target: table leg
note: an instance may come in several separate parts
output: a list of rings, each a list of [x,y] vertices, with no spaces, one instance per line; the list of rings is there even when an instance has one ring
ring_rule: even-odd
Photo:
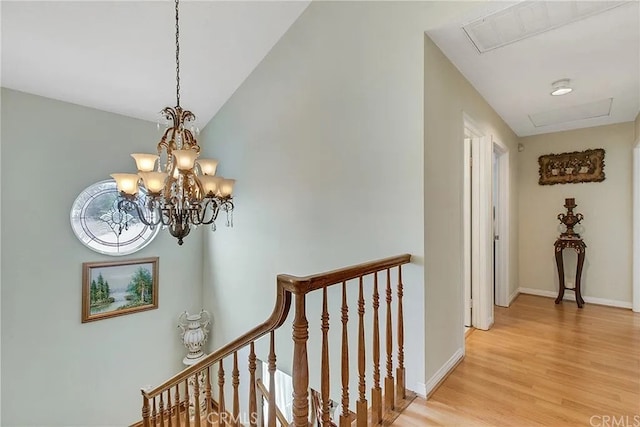
[[[559,292],[558,296],[555,301],[555,304],[559,304],[562,300],[564,295],[565,287],[564,269],[563,264],[563,253],[562,249],[556,251],[555,255],[557,268],[559,277]]]
[[[584,301],[581,295],[581,289],[580,285],[582,272],[585,256],[585,252],[578,252],[577,269],[576,276],[575,291],[575,295],[577,304],[579,308],[583,308]]]

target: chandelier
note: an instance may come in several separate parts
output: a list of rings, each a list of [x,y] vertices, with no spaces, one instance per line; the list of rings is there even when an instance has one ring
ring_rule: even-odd
[[[129,214],[135,211],[141,222],[152,228],[159,226],[168,228],[171,235],[177,238],[180,246],[193,227],[211,224],[215,231],[215,222],[220,211],[227,212],[227,226],[232,226],[232,214],[233,208],[232,193],[235,180],[215,176],[218,161],[214,159],[198,159],[200,148],[196,139],[198,129],[194,128],[195,116],[192,112],[184,109],[180,105],[179,18],[179,0],[175,0],[176,88],[176,107],[165,107],[160,114],[166,122],[166,128],[157,146],[157,154],[134,153],[130,155],[135,159],[138,173],[115,173],[110,175],[115,179],[121,197],[118,203],[118,208],[122,213]],[[132,215],[124,215],[125,218],[136,218]],[[123,228],[129,228],[126,222]],[[140,191],[141,184],[144,191]]]

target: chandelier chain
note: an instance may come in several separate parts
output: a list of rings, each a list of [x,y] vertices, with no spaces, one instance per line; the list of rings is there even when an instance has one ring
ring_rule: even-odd
[[[175,38],[176,50],[176,106],[179,107],[180,105],[180,66],[179,55],[180,51],[179,38],[179,0],[175,0],[175,16],[176,26],[175,24],[176,32]]]

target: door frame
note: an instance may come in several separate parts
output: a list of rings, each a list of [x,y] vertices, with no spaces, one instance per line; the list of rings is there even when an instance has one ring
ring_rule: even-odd
[[[509,260],[510,250],[510,157],[509,148],[492,136],[492,151],[497,154],[498,186],[497,200],[495,200],[496,212],[496,231],[499,238],[496,252],[497,264],[495,282],[495,304],[504,307],[508,307],[510,303],[509,286],[510,264]]]
[[[492,206],[492,164],[493,144],[491,140],[485,136],[481,129],[471,117],[463,112],[463,133],[466,128],[472,133],[471,150],[473,158],[473,164],[471,169],[472,185],[464,184],[463,198],[467,198],[466,190],[471,192],[471,237],[470,247],[467,246],[468,240],[463,237],[463,286],[468,286],[467,278],[471,277],[472,283],[477,286],[472,286],[472,326],[479,329],[486,330],[490,329],[494,320],[493,309],[494,305],[493,286],[493,229]],[[463,216],[463,229],[468,220],[469,211],[464,211]],[[467,262],[466,253],[471,253],[471,262]],[[463,289],[462,295],[466,294]]]
[[[464,157],[463,164],[464,169],[463,174],[463,299],[464,303],[463,314],[463,327],[472,327],[473,323],[471,314],[472,312],[471,302],[472,298],[471,287],[472,280],[471,275],[471,261],[472,257],[471,250],[471,172],[471,157],[472,153],[471,149],[472,139],[471,135],[467,133],[467,129],[465,127],[463,153]]]
[[[633,150],[633,214],[633,266],[632,293],[632,310],[635,312],[640,312],[640,224],[640,140],[639,138]]]

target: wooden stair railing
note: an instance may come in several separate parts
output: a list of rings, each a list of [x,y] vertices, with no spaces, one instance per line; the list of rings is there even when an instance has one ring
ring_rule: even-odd
[[[350,427],[353,419],[349,406],[349,344],[348,335],[349,309],[346,289],[351,280],[358,283],[357,315],[358,327],[357,357],[358,397],[356,404],[356,427],[381,424],[404,408],[415,395],[407,393],[405,386],[402,264],[410,263],[411,255],[405,254],[310,276],[299,277],[283,274],[277,276],[276,304],[269,319],[240,337],[222,347],[153,389],[142,390],[142,423],[143,427],[170,426],[239,426],[243,421],[254,427],[262,417],[258,415],[257,394],[256,387],[264,386],[256,377],[256,365],[255,342],[269,333],[269,352],[268,356],[269,388],[261,391],[268,403],[267,427],[276,427],[276,421],[283,422],[275,403],[275,373],[277,368],[274,333],[286,320],[293,302],[294,312],[292,339],[293,343],[293,427],[309,427],[309,369],[307,349],[309,335],[305,295],[322,289],[322,310],[321,321],[322,341],[320,383],[321,387],[321,418],[317,422],[323,427],[331,427],[330,411],[329,316],[327,289],[335,285],[341,285],[342,296],[341,307],[342,336],[341,353],[342,404],[343,408],[338,427]],[[371,408],[366,395],[366,346],[364,319],[366,307],[364,280],[369,276],[373,277],[372,303],[373,313],[372,349],[373,383],[371,390]],[[380,382],[380,339],[378,273],[386,272],[386,376],[384,380],[384,397]],[[241,417],[239,392],[240,372],[238,365],[238,352],[248,347],[249,351],[247,364],[249,373],[248,417]],[[392,272],[397,272],[396,293],[397,364],[394,379],[393,370],[393,295]],[[224,362],[225,358],[232,358],[231,384],[233,389],[230,405],[226,402]],[[217,366],[218,383],[217,403],[213,400],[211,382]]]
[[[269,408],[274,407],[275,409],[276,418],[282,427],[287,427],[289,424],[286,418],[280,409],[276,404],[271,402],[271,396],[269,392],[265,386],[259,378],[256,383],[256,384],[264,399],[266,399],[268,403]]]
[[[342,292],[341,311],[342,331],[341,360],[342,398],[342,412],[340,416],[339,427],[351,426],[349,384],[349,349],[348,332],[349,310],[346,289],[349,281],[356,280],[358,284],[358,345],[357,350],[358,380],[358,399],[356,403],[356,427],[368,426],[370,417],[372,424],[381,424],[384,420],[383,413],[388,414],[396,413],[407,405],[407,392],[405,387],[402,265],[409,263],[412,255],[406,254],[302,278],[289,275],[279,275],[277,284],[294,295],[293,341],[294,345],[293,370],[293,426],[298,427],[309,427],[309,377],[307,343],[309,337],[305,303],[306,295],[315,291],[322,290],[322,310],[321,321],[322,341],[320,382],[321,386],[322,418],[321,423],[322,427],[331,427],[331,422],[328,417],[330,400],[329,393],[330,387],[329,382],[330,374],[328,341],[329,321],[327,297],[327,288],[341,284]],[[371,391],[371,417],[366,396],[366,360],[364,322],[365,305],[363,279],[372,274],[374,286],[372,301],[374,316],[373,344],[374,386]],[[379,296],[377,286],[379,272],[386,272],[386,335],[387,375],[385,379],[384,402],[381,397],[382,391],[379,385],[379,344],[380,334],[378,323]],[[392,280],[391,275],[392,269],[397,270],[397,365],[395,383],[393,373]]]
[[[141,390],[143,403],[142,408],[142,425],[145,427],[166,426],[165,420],[176,426],[197,427],[219,425],[240,425],[239,409],[237,355],[239,350],[249,347],[250,351],[248,363],[250,378],[255,378],[256,360],[253,342],[270,333],[272,358],[269,362],[274,364],[272,376],[275,372],[274,331],[282,325],[286,319],[291,305],[291,293],[278,284],[275,307],[269,319],[238,338],[205,357],[199,362],[185,369],[155,388]],[[229,413],[226,406],[225,393],[225,375],[222,361],[230,356],[234,358],[234,368],[232,373],[233,399],[231,407],[233,412]],[[250,411],[248,422],[250,426],[257,426],[256,418],[257,410],[255,380],[250,385],[249,407]],[[211,381],[217,363],[219,400],[214,404],[211,392]],[[206,403],[200,406],[199,382],[204,373]],[[189,392],[195,394],[195,403],[191,412]],[[268,427],[275,427],[275,411],[272,416],[268,421]]]

